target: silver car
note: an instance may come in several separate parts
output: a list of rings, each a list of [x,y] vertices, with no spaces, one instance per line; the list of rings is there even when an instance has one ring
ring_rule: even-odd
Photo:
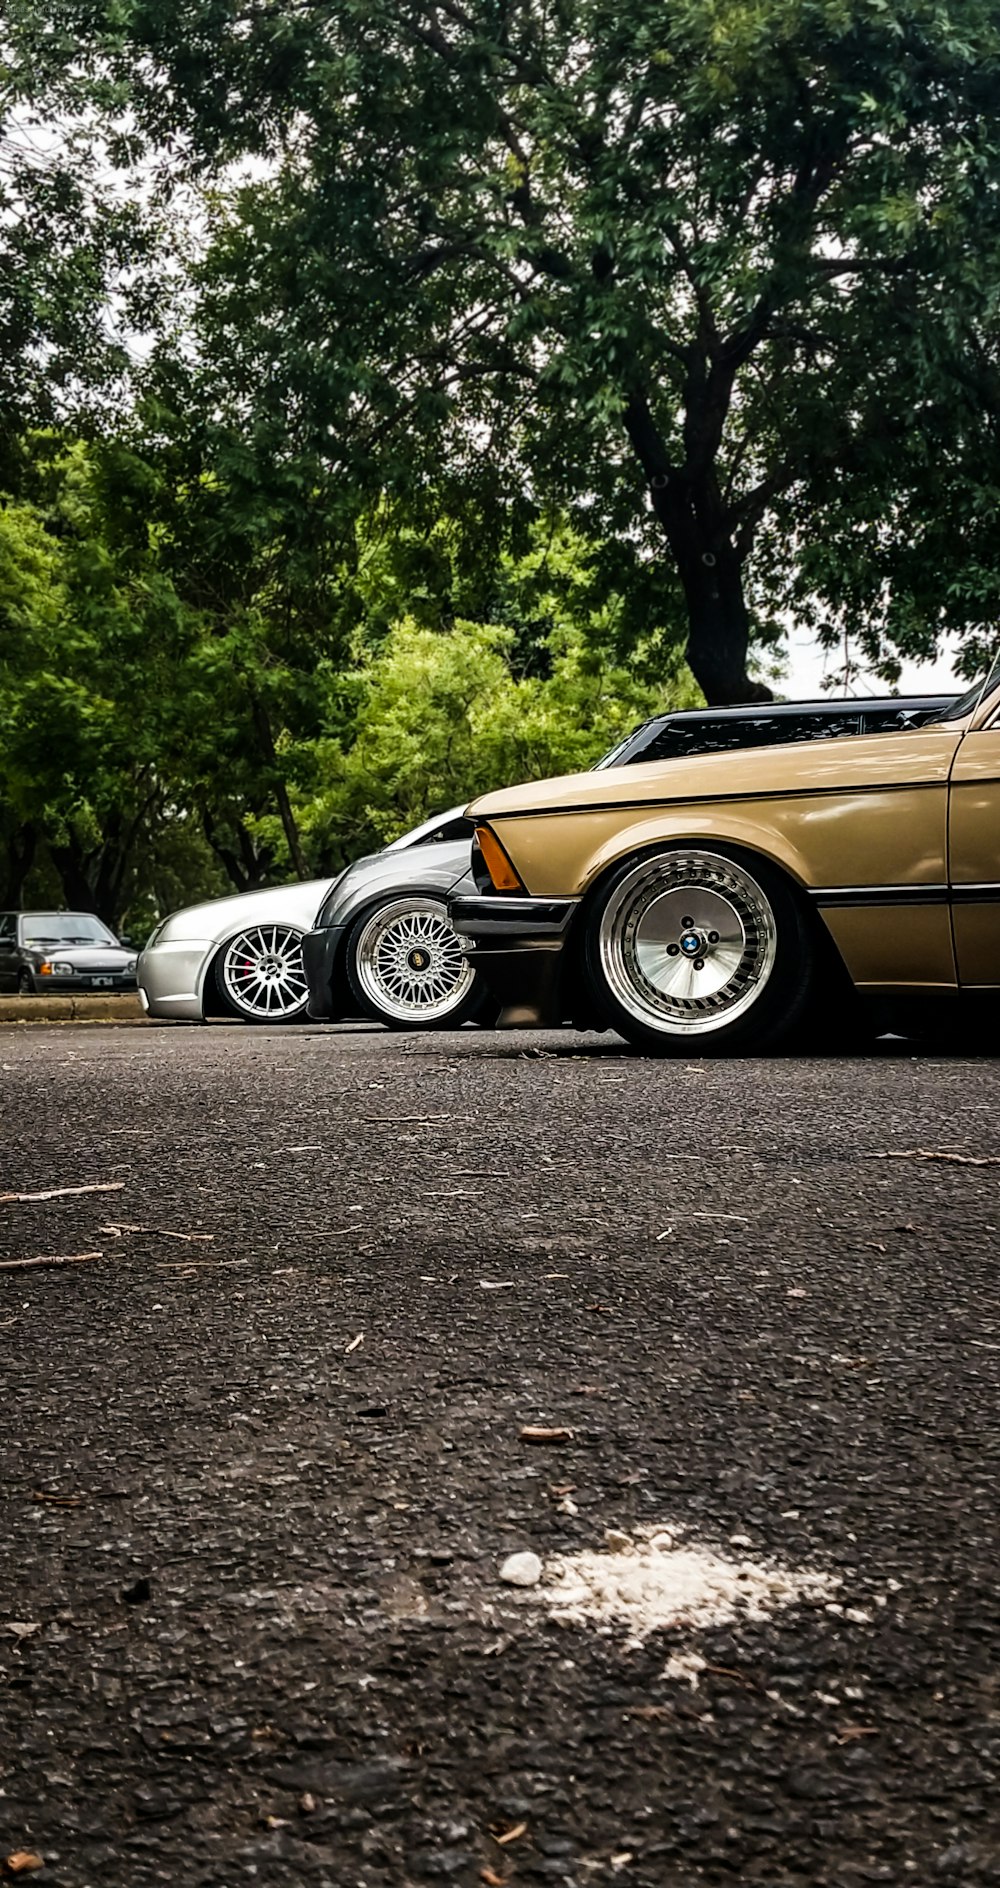
[[[411,832],[380,853],[354,863],[331,887],[303,944],[310,1016],[329,1020],[346,1013],[361,1014],[395,1029],[454,1029],[469,1021],[492,1025],[500,1009],[464,955],[446,914],[449,897],[474,888],[470,867],[473,825],[457,807]]]
[[[175,912],[155,929],[137,963],[139,1000],[150,1017],[198,1021],[228,1016],[255,1023],[293,1023],[306,1017],[308,992],[302,952],[303,938],[322,916],[337,938],[322,1016],[329,1018],[363,1015],[397,1026],[427,1026],[447,1018],[451,1027],[492,1004],[463,958],[446,918],[446,897],[469,870],[472,827],[458,808],[414,829],[379,853],[358,860],[339,875],[211,901]],[[416,952],[423,967],[401,985],[388,960],[405,957]]]

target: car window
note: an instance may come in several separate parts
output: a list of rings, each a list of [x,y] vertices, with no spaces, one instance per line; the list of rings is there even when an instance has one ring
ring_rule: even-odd
[[[919,709],[900,704],[899,706],[866,711],[863,718],[864,732],[889,731],[918,725],[928,720],[935,711],[931,708]]]
[[[63,912],[51,913],[26,913],[20,923],[21,942],[26,945],[48,945],[52,943],[114,945],[117,941],[105,925],[92,914]]]
[[[662,724],[654,721],[633,730],[598,760],[594,764],[593,770],[601,770],[631,761],[633,744],[638,744],[637,755],[644,754],[645,743],[643,737],[652,738],[652,732]]]
[[[14,940],[16,924],[16,914],[0,914],[0,943],[8,943]]]
[[[936,719],[940,721],[948,721],[960,719],[973,711],[990,691],[995,688],[1000,677],[1000,654],[994,660],[989,670],[978,679],[967,691],[938,713]]]
[[[456,817],[441,824],[432,831],[424,834],[418,841],[414,842],[414,849],[427,844],[467,839],[471,842],[475,832],[475,827],[473,822],[463,817]]]
[[[796,742],[818,739],[828,739],[857,733],[861,730],[863,719],[860,708],[843,710],[835,713],[778,717],[783,731],[778,738],[786,742]]]
[[[691,722],[670,721],[651,727],[648,741],[637,745],[625,758],[625,764],[665,760],[683,756],[733,751],[745,748],[794,743],[858,732],[861,711],[846,710],[836,714],[808,713],[800,715],[767,712]]]

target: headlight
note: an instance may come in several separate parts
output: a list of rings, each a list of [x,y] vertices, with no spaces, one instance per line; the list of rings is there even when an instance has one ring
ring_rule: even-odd
[[[62,976],[74,974],[72,964],[56,961],[42,960],[38,966],[39,974],[43,976],[50,976],[54,974]]]
[[[137,965],[137,957],[133,956],[127,960],[126,969],[129,972],[135,972]]]

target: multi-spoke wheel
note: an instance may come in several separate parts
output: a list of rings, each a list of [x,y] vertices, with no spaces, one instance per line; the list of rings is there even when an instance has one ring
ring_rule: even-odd
[[[780,874],[752,856],[690,845],[627,861],[615,872],[590,916],[584,942],[585,975],[603,1017],[629,1040],[658,1053],[720,1053],[775,1044],[801,1015],[809,994],[814,955],[808,927],[793,892]]]
[[[443,902],[431,895],[413,892],[397,896],[360,915],[346,943],[346,970],[352,993],[365,1014],[391,1028],[456,1028],[467,1021],[481,1018],[491,1000],[462,952]]]
[[[228,1011],[246,1020],[256,1022],[288,1023],[304,1017],[308,993],[301,948],[302,932],[286,925],[266,924],[247,928],[222,948],[215,959],[215,975],[218,991]]]

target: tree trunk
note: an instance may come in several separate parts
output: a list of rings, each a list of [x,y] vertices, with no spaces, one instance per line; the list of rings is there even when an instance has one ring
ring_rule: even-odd
[[[689,627],[686,659],[710,706],[772,700],[772,693],[766,686],[751,679],[746,671],[751,628],[744,595],[741,563],[722,518],[713,492],[693,494],[680,477],[664,486],[652,485],[653,506],[670,546],[687,605]]]
[[[286,786],[281,772],[270,723],[265,706],[253,689],[249,689],[255,728],[271,772],[275,797],[293,868],[301,881],[310,877]]]
[[[747,676],[750,624],[743,588],[742,565],[710,456],[680,468],[672,465],[643,391],[637,390],[627,399],[624,422],[632,446],[648,480],[653,510],[666,538],[685,597],[689,621],[687,661],[710,706],[772,700],[771,690]]]
[[[34,861],[38,838],[38,832],[33,822],[27,821],[14,828],[6,835],[5,844],[6,861],[0,892],[0,905],[7,909],[16,909],[20,908],[25,883]]]
[[[238,853],[229,842],[229,837],[221,831],[214,814],[207,804],[202,804],[202,824],[208,844],[223,867],[237,892],[241,894],[258,888],[268,869],[267,862],[256,850],[249,834],[240,822],[235,822],[234,834]]]
[[[750,624],[743,591],[741,566],[730,543],[716,540],[714,550],[695,552],[677,563],[688,609],[689,625],[686,659],[710,706],[769,701],[773,695],[766,686],[749,678],[747,671]]]
[[[58,873],[69,909],[95,913],[117,935],[124,905],[126,881],[139,833],[155,804],[158,795],[149,793],[130,820],[120,808],[107,814],[100,844],[88,847],[70,825],[63,842],[48,841],[48,850]]]
[[[90,859],[74,833],[70,831],[65,842],[58,843],[49,839],[48,850],[57,871],[69,910],[99,914],[89,872]]]

